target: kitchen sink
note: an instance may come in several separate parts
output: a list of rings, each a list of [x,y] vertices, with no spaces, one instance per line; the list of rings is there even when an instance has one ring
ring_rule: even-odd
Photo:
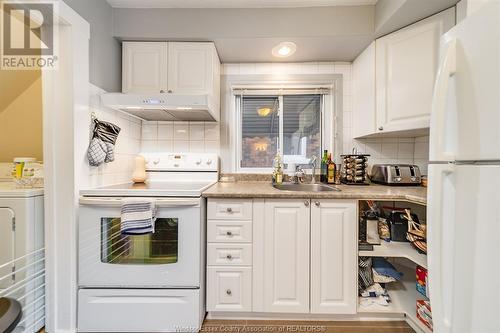
[[[304,184],[286,183],[282,183],[284,184],[277,185],[273,185],[274,188],[285,191],[296,191],[317,192],[340,191],[342,191],[341,190],[335,187],[333,187],[321,184]]]

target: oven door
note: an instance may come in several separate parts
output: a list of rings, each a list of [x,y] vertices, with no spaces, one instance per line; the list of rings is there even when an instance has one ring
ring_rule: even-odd
[[[156,199],[156,212],[155,232],[151,234],[128,236],[120,233],[121,198],[80,198],[79,227],[79,287],[149,288],[196,288],[200,287],[201,264],[202,222],[203,200],[199,198],[166,198]]]

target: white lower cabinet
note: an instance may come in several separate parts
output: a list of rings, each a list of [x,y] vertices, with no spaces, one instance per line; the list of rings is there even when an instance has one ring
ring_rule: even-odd
[[[251,266],[252,262],[252,244],[231,244],[211,243],[207,245],[207,265],[211,266],[224,265],[228,265]]]
[[[264,294],[264,312],[309,313],[309,307],[309,225],[309,200],[284,200],[266,200],[265,205],[264,238],[264,248],[263,269],[264,277],[262,286]]]
[[[353,200],[267,199],[254,199],[250,204],[253,212],[251,221],[234,221],[210,220],[208,226],[224,228],[226,224],[249,223],[252,227],[252,233],[244,232],[238,242],[229,243],[225,233],[221,232],[221,237],[209,237],[208,249],[207,288],[207,306],[209,312],[219,312],[234,311],[238,312],[324,314],[355,314],[357,305],[357,202]]]
[[[320,314],[355,314],[357,310],[357,229],[356,216],[357,206],[356,201],[340,200],[312,200],[311,217],[311,293],[311,313]]]
[[[207,278],[209,282],[207,289],[207,307],[208,311],[252,311],[251,300],[252,294],[251,288],[252,282],[252,271],[251,267],[208,267],[208,274]]]
[[[357,299],[357,204],[355,200],[266,199],[262,200],[260,214],[254,214],[253,229],[253,312],[332,314],[356,314]],[[259,205],[254,201],[254,207]]]
[[[207,311],[212,312],[252,312],[252,246],[252,227],[253,199],[208,199],[207,210],[207,300]]]

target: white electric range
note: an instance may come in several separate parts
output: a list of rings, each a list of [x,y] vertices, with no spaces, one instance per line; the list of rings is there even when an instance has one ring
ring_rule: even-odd
[[[218,181],[218,158],[215,154],[159,153],[155,154],[143,154],[147,162],[146,168],[148,179],[145,184],[128,183],[81,191],[79,217],[79,259],[78,330],[82,332],[151,332],[198,331],[201,327],[205,312],[204,296],[205,238],[205,201],[201,196],[202,191]],[[144,235],[122,235],[120,231],[120,216],[122,199],[131,197],[154,198],[157,207],[155,233]]]

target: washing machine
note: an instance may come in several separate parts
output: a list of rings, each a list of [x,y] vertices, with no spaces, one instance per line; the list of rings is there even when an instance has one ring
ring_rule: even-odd
[[[25,189],[16,187],[13,182],[0,182],[0,296],[6,296],[14,298],[21,302],[23,309],[23,317],[18,325],[17,332],[37,332],[44,326],[45,310],[44,304],[45,286],[44,223],[44,192],[42,188]]]

